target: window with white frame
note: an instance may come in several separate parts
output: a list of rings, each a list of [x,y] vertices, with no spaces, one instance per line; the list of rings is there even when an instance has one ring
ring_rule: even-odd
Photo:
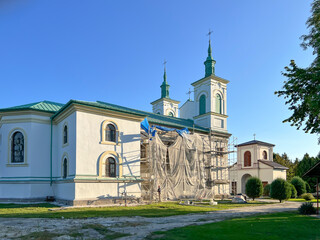
[[[67,144],[68,142],[68,126],[66,125],[64,125],[63,132],[63,144]]]
[[[62,178],[65,179],[68,177],[68,162],[67,158],[64,158],[62,166]]]
[[[17,131],[13,133],[11,139],[11,163],[24,163],[25,159],[25,142],[23,133],[19,131]]]

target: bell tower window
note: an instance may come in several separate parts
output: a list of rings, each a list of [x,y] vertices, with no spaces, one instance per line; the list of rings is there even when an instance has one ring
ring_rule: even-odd
[[[246,151],[244,154],[244,167],[250,167],[251,165],[251,152],[250,151]]]
[[[220,114],[222,114],[222,99],[220,94],[217,94],[216,97],[216,112]]]
[[[207,113],[206,112],[206,97],[205,95],[201,95],[199,101],[199,115]]]

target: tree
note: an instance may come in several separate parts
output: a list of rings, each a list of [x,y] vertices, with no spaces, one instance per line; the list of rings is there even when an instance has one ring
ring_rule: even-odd
[[[249,178],[246,184],[246,194],[251,198],[254,200],[256,198],[261,196],[263,192],[263,187],[262,183],[260,179],[256,177],[252,177],[250,178]]]
[[[281,202],[280,203],[284,200],[286,200],[290,198],[291,196],[291,187],[289,183],[283,179],[281,178],[277,178],[271,183],[271,187],[270,196],[272,198],[277,199]]]
[[[289,66],[285,67],[285,72],[282,73],[288,80],[284,82],[283,90],[275,92],[278,97],[283,96],[286,100],[285,104],[289,104],[289,109],[293,111],[291,116],[282,122],[290,122],[291,126],[295,126],[299,130],[303,125],[303,129],[305,132],[316,133],[320,133],[320,77],[320,0],[315,0],[312,4],[312,14],[309,18],[306,23],[310,33],[301,37],[303,41],[301,45],[304,49],[313,48],[313,54],[315,55],[315,59],[309,67],[305,68],[299,68],[293,59]],[[320,143],[320,137],[319,139],[319,145]]]
[[[289,183],[291,188],[291,198],[296,198],[297,196],[297,191],[294,186],[293,184]]]
[[[297,191],[297,195],[300,196],[305,193],[306,193],[306,186],[304,180],[303,180],[299,177],[298,176],[294,177],[291,181],[291,185],[292,183]]]

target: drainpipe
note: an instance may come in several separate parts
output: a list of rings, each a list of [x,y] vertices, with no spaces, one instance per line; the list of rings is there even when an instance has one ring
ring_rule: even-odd
[[[51,117],[51,133],[50,148],[50,185],[51,187],[53,182],[52,177],[52,156],[53,150],[52,152],[53,138],[52,134],[53,132],[53,121]]]

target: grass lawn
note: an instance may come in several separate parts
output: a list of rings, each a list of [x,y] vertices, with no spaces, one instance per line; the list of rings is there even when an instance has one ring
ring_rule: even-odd
[[[305,199],[301,198],[297,198],[295,199],[293,198],[286,201],[299,202],[309,202],[316,203],[317,201],[317,199],[314,199],[310,201],[306,201]],[[319,202],[320,204],[320,200],[319,198]]]
[[[146,239],[169,239],[182,240],[194,239],[237,240],[268,240],[270,239],[275,240],[292,239],[296,240],[315,239],[320,239],[320,219],[318,218],[300,215],[295,212],[286,212],[282,213],[278,213],[244,218],[238,218],[215,223],[196,226],[191,226],[173,229],[165,232],[155,232]]]
[[[251,206],[265,204],[260,202],[250,202],[247,204],[236,204],[229,201],[218,201],[220,204],[213,206],[190,206],[180,205],[176,202],[155,203],[150,205],[143,205],[131,207],[98,207],[72,208],[56,211],[50,211],[49,209],[57,208],[57,206],[45,203],[41,204],[0,204],[0,217],[25,218],[77,218],[100,217],[138,216],[149,217],[160,217],[204,212],[221,210],[239,207]]]

